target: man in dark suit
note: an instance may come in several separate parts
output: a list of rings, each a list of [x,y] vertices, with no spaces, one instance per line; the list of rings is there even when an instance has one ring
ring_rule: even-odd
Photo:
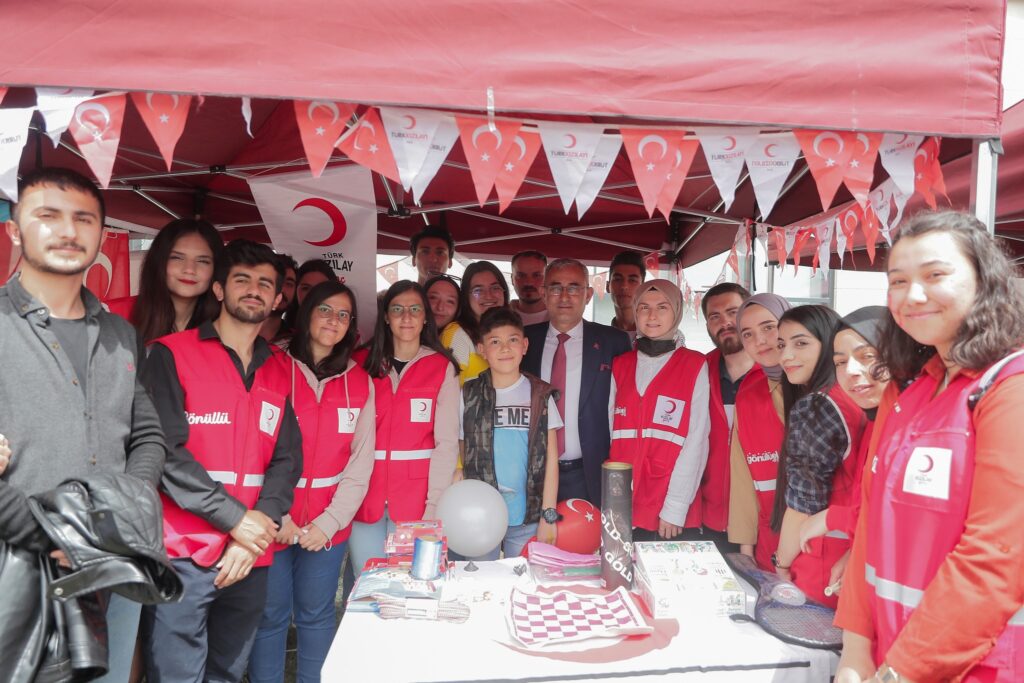
[[[559,486],[558,499],[583,498],[600,507],[601,464],[607,459],[610,445],[609,422],[609,397],[613,357],[631,350],[628,334],[613,328],[583,320],[583,313],[593,294],[586,266],[573,259],[558,259],[548,264],[545,274],[544,294],[550,322],[526,326],[528,348],[521,369],[544,379],[560,390],[558,408],[566,427],[558,430],[559,454]]]

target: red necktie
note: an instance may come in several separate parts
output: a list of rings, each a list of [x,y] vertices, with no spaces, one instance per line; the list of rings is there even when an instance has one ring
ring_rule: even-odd
[[[571,337],[565,333],[557,334],[558,344],[552,360],[550,383],[558,392],[558,398],[556,405],[562,419],[563,425],[568,421],[564,411],[565,402],[566,368],[566,359],[565,344]],[[556,431],[559,457],[565,454],[564,426]]]

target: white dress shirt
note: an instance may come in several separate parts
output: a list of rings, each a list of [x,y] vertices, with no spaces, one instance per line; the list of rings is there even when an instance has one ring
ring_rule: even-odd
[[[565,342],[566,366],[566,382],[563,409],[564,435],[565,453],[560,454],[560,460],[574,460],[582,457],[582,449],[579,436],[579,409],[582,374],[583,342],[583,321],[567,332],[570,338]],[[541,379],[550,382],[553,357],[558,345],[558,331],[550,324],[545,340],[541,364]]]

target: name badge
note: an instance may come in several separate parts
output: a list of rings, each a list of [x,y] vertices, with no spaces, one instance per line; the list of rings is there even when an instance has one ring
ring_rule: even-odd
[[[410,401],[410,421],[414,423],[425,423],[431,421],[433,399],[421,399],[417,398]]]
[[[275,435],[281,414],[281,408],[264,400],[262,403],[259,421],[259,430],[271,436]]]
[[[681,400],[659,395],[656,404],[652,420],[654,424],[677,428],[679,427],[680,421],[685,408],[686,402]]]
[[[358,419],[361,409],[355,408],[338,408],[338,434],[347,434],[354,433],[356,423]]]
[[[916,447],[912,453],[904,473],[903,484],[903,491],[909,493],[942,500],[948,500],[951,471],[952,450],[943,448],[925,447]]]

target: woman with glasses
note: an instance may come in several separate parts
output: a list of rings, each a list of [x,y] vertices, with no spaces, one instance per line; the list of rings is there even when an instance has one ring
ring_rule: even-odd
[[[424,285],[428,301],[442,345],[449,350],[460,366],[460,385],[469,379],[475,378],[488,367],[483,357],[476,352],[476,347],[472,339],[458,320],[463,310],[459,285],[448,275],[439,275],[428,280]]]
[[[287,356],[279,356],[288,364],[291,377],[291,399],[302,433],[303,469],[289,514],[283,518],[276,539],[274,560],[268,575],[267,602],[249,662],[249,680],[254,683],[283,681],[288,625],[294,620],[297,632],[297,682],[317,682],[336,629],[334,601],[352,520],[365,495],[374,461],[375,417],[374,385],[366,372],[351,359],[356,337],[356,302],[349,287],[330,280],[310,288],[298,312]]]
[[[440,495],[452,481],[458,453],[459,367],[440,343],[423,288],[412,281],[402,280],[391,286],[381,300],[373,337],[364,367],[374,380],[376,412],[376,452],[369,488],[355,519],[350,544],[354,572],[359,575],[368,559],[383,556],[386,536],[399,522],[433,518]]]

